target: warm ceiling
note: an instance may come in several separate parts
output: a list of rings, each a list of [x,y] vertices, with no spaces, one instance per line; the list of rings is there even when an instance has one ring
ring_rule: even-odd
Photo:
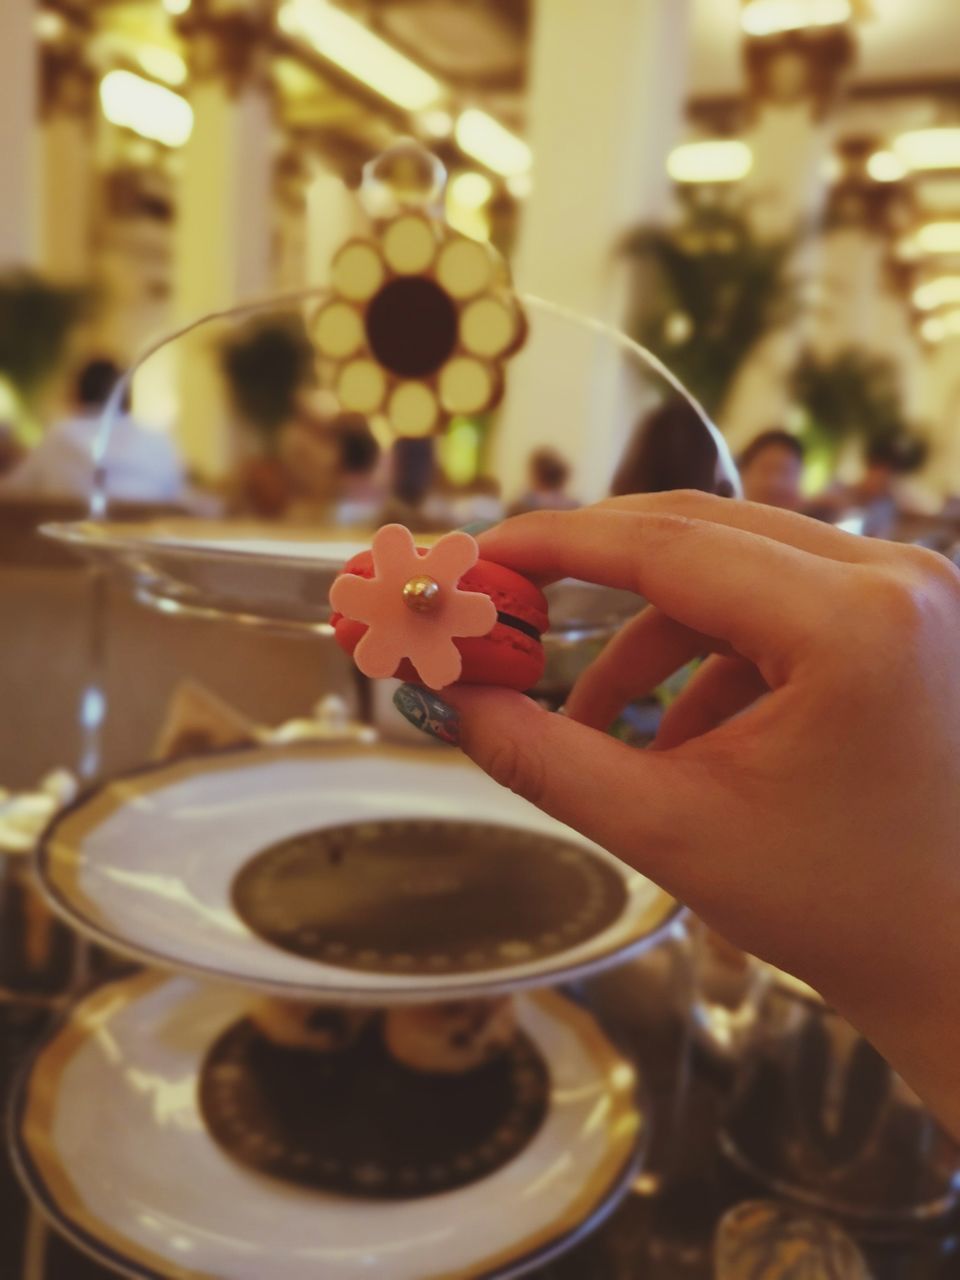
[[[338,0],[451,88],[453,104],[479,104],[512,128],[522,133],[525,113],[525,73],[532,7],[528,0]],[[869,0],[874,14],[860,28],[860,53],[853,79],[854,93],[844,108],[841,132],[860,131],[857,110],[870,113],[863,126],[876,133],[933,121],[937,113],[960,114],[960,0]],[[404,121],[384,103],[302,49],[294,58],[278,58],[275,63],[287,124],[312,133],[315,141],[350,169],[380,147]],[[688,95],[700,104],[734,99],[742,92],[739,15],[740,0],[691,0]],[[102,27],[119,28],[148,40],[176,40],[160,0],[99,0],[82,8]],[[50,4],[72,9],[78,0],[46,0]],[[858,106],[865,94],[871,101]]]
[[[886,82],[954,79],[960,95],[960,0],[870,0],[874,16],[861,24],[858,62],[854,75],[854,85],[875,85]],[[693,0],[690,77],[692,95],[712,96],[738,92],[742,84],[739,59],[740,37],[738,21],[739,0]]]

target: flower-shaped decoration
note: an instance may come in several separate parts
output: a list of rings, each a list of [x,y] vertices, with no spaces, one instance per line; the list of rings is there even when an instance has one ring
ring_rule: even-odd
[[[371,579],[346,573],[334,580],[329,599],[334,611],[368,627],[352,655],[359,669],[370,678],[392,677],[403,659],[409,660],[424,683],[437,690],[457,681],[462,671],[462,657],[453,642],[454,637],[480,637],[489,633],[497,621],[497,607],[487,595],[458,589],[459,580],[478,560],[477,542],[469,535],[459,531],[443,536],[429,551],[419,552],[408,529],[395,524],[381,527],[371,544],[375,576]]]
[[[396,436],[427,436],[455,415],[480,413],[495,406],[503,392],[503,362],[521,346],[527,331],[523,314],[510,286],[506,264],[491,247],[458,234],[424,213],[405,211],[385,223],[378,240],[350,239],[337,253],[330,268],[333,297],[319,308],[312,320],[312,334],[320,355],[333,364],[335,391],[343,411],[367,415],[383,414]]]

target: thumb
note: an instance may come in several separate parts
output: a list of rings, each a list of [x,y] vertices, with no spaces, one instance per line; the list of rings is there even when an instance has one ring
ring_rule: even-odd
[[[562,715],[547,712],[525,695],[502,689],[458,686],[444,690],[443,699],[459,713],[460,745],[463,751],[496,781],[600,845],[679,896],[684,896],[685,881],[694,861],[685,855],[702,842],[697,835],[711,825],[705,813],[718,789],[703,770],[666,753],[642,751]]]

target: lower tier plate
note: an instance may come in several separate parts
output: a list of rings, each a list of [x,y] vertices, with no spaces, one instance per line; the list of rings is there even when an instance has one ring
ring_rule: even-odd
[[[135,1280],[300,1280],[321,1276],[326,1280],[477,1280],[518,1276],[556,1256],[600,1224],[631,1182],[647,1132],[633,1068],[617,1054],[589,1014],[552,991],[521,995],[516,1002],[519,1027],[549,1067],[550,1083],[546,1115],[533,1137],[513,1159],[482,1180],[442,1194],[395,1201],[329,1194],[256,1172],[227,1155],[205,1128],[198,1095],[201,1069],[212,1044],[251,1009],[251,995],[180,978],[143,973],[105,985],[86,998],[38,1050],[15,1095],[11,1121],[14,1160],[26,1188],[56,1228],[98,1261]]]

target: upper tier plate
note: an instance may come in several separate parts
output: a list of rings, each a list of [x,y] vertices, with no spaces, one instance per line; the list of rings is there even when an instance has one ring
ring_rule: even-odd
[[[85,999],[38,1051],[11,1108],[14,1157],[23,1183],[58,1229],[99,1261],[133,1280],[443,1280],[506,1280],[547,1262],[601,1222],[628,1185],[647,1132],[646,1118],[635,1102],[636,1076],[585,1011],[551,991],[519,998],[518,1023],[550,1068],[551,1086],[546,1118],[522,1151],[492,1174],[457,1190],[410,1200],[380,1201],[326,1193],[258,1173],[228,1156],[209,1134],[200,1111],[197,1079],[211,1043],[249,1011],[250,996],[177,978],[143,974],[104,986]]]
[[[166,611],[226,615],[238,621],[325,631],[330,611],[327,597],[334,577],[350,557],[369,546],[371,536],[353,530],[329,530],[264,523],[204,520],[186,517],[172,517],[140,522],[85,521],[45,525],[42,532],[90,559],[115,568],[130,582],[140,601]]]
[[[48,830],[37,856],[41,881],[59,912],[96,942],[142,961],[295,996],[365,1004],[412,1002],[552,984],[611,965],[652,943],[680,910],[662,890],[599,848],[500,787],[460,754],[446,749],[346,746],[305,743],[285,747],[239,750],[154,767],[110,781],[63,812]],[[358,839],[331,850],[330,828],[363,823]],[[252,860],[291,837],[272,864]],[[391,832],[396,830],[395,859],[389,858]]]

